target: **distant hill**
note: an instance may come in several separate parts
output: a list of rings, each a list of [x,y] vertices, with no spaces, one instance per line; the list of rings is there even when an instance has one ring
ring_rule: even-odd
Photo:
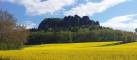
[[[73,16],[66,16],[63,18],[45,18],[39,25],[38,29],[30,29],[30,35],[27,43],[25,44],[40,44],[57,43],[73,43],[78,42],[76,43],[81,42],[95,42],[112,41],[120,41],[120,43],[126,43],[133,42],[137,40],[137,35],[135,33],[129,32],[118,30],[114,30],[110,28],[106,27],[104,27],[100,26],[99,22],[97,21],[92,20],[87,16],[80,17],[77,15]]]
[[[91,19],[87,16],[85,16],[81,17],[77,15],[74,16],[66,16],[63,18],[45,18],[39,25],[38,29],[41,30],[47,31],[48,30],[52,30],[56,31],[61,30],[67,30],[76,31],[82,27],[95,27],[95,26],[99,27],[100,25],[98,21],[89,20]]]

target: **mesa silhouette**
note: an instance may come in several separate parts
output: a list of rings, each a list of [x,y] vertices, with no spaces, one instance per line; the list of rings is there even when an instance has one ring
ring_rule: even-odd
[[[45,31],[50,30],[57,31],[64,30],[62,31],[66,30],[65,31],[67,30],[76,31],[82,27],[100,27],[100,25],[98,21],[90,20],[91,19],[87,16],[79,17],[81,16],[76,15],[74,16],[66,16],[63,18],[45,18],[39,25],[38,30],[43,30]]]

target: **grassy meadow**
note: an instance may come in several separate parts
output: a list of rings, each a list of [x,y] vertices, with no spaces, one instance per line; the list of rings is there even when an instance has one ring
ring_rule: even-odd
[[[137,42],[130,43],[124,44],[117,44],[117,42],[89,42],[87,43],[74,43],[58,44],[46,44],[38,45],[26,46],[25,48],[18,50],[10,50],[4,51],[6,50],[2,51],[1,49],[0,54],[0,60],[137,60]]]

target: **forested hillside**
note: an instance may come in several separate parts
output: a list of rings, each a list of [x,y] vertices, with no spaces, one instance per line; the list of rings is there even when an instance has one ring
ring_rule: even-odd
[[[37,44],[54,43],[64,43],[81,42],[94,42],[111,41],[119,41],[123,43],[133,42],[136,41],[137,37],[137,35],[136,34],[132,32],[128,32],[119,30],[114,30],[110,28],[106,27],[100,26],[100,23],[97,21],[92,20],[87,16],[80,17],[77,15],[73,16],[66,16],[63,18],[45,18],[39,25],[38,29],[36,28],[30,29],[30,35],[28,41],[27,45],[28,44]]]
[[[89,20],[91,19],[87,16],[79,17],[81,16],[76,15],[74,16],[66,16],[63,18],[45,18],[40,24],[38,28],[39,30],[50,31],[48,30],[57,31],[62,31],[60,30],[65,31],[77,31],[81,28],[84,27],[82,28],[87,27],[93,29],[95,28],[93,27],[95,27],[99,28],[100,26],[98,21]]]

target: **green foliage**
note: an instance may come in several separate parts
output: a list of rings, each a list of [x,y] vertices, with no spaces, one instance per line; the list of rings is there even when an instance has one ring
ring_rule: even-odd
[[[47,18],[42,21],[41,22],[39,25],[38,30],[39,30],[43,31],[41,30],[46,31],[62,31],[60,30],[67,31],[71,31],[75,32],[79,30],[79,28],[84,27],[82,26],[86,27],[90,27],[92,29],[96,28],[96,26],[100,26],[99,22],[97,21],[89,20],[91,19],[87,16],[79,17],[81,16],[76,15],[74,16],[66,16],[63,18]]]
[[[76,32],[67,31],[51,32],[37,31],[39,32],[31,32],[30,37],[28,43],[29,44],[35,44],[50,43],[62,43],[77,42],[93,42],[108,41],[122,41],[124,43],[132,42],[136,41],[137,37],[137,35],[135,33],[123,31],[110,29],[110,28],[97,29],[91,30],[88,28],[83,28]]]
[[[31,44],[40,44],[49,43],[53,43],[66,42],[65,40],[69,39],[66,37],[66,34],[62,34],[62,32],[32,32],[31,34],[30,32],[30,37],[28,41],[30,45]]]
[[[123,31],[118,30],[114,30],[110,28],[100,26],[99,22],[98,21],[90,20],[88,16],[78,17],[80,16],[76,15],[74,16],[65,16],[63,19],[59,18],[47,18],[42,21],[39,25],[38,29],[30,29],[31,32],[29,40],[27,44],[35,44],[52,43],[66,43],[71,42],[69,43],[74,42],[88,42],[99,41],[97,42],[104,41],[122,41],[122,43],[125,43],[132,42],[136,41],[137,37],[137,35],[135,33]]]

